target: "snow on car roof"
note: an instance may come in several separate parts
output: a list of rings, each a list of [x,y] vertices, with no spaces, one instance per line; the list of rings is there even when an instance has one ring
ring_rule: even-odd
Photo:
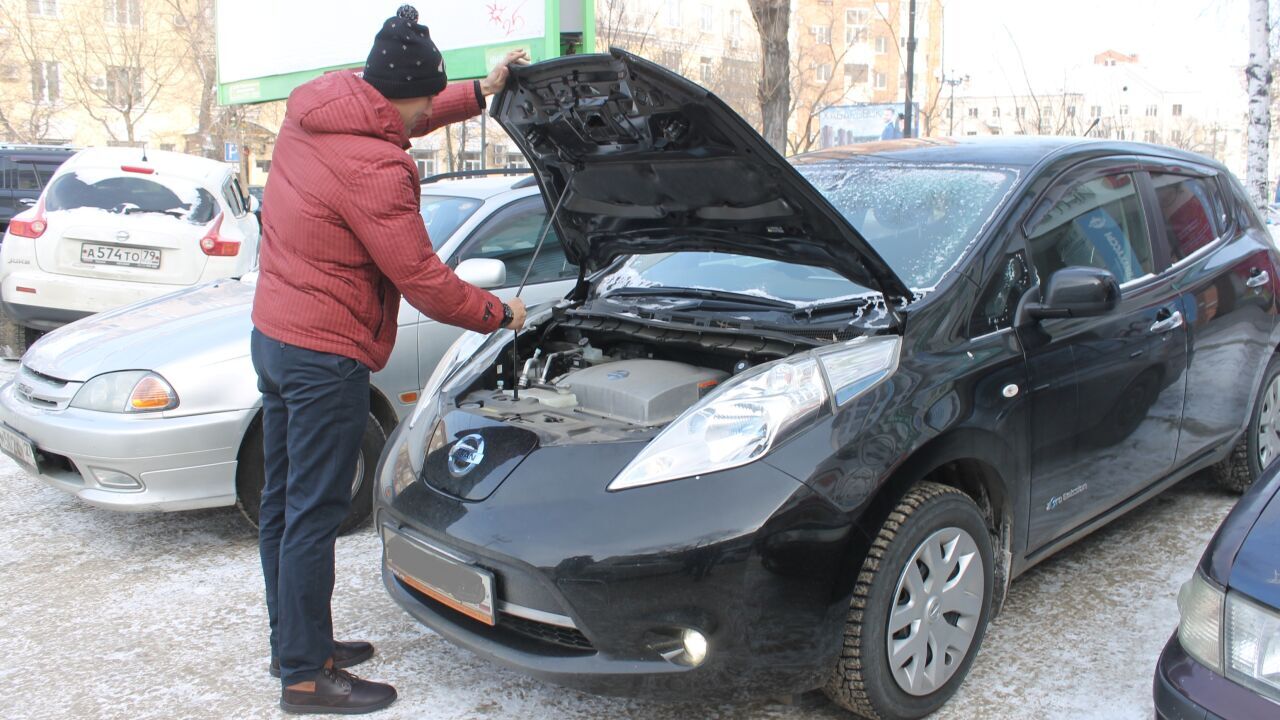
[[[143,161],[144,151],[140,148],[112,148],[95,147],[85,149],[77,153],[63,164],[61,171],[69,171],[77,168],[98,167],[118,168],[124,165],[152,168],[161,173],[180,176],[217,186],[233,169],[225,163],[210,159],[182,153],[147,149]]]

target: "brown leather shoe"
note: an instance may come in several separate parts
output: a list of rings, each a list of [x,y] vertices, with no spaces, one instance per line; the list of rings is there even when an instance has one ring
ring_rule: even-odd
[[[362,641],[343,642],[335,640],[332,658],[334,667],[341,669],[351,667],[364,662],[371,658],[374,653],[374,648],[370,643]],[[273,677],[280,678],[280,673],[279,659],[273,656],[270,662],[269,671]]]
[[[296,690],[291,687],[283,689],[280,702],[281,709],[288,713],[305,714],[361,714],[373,712],[391,705],[397,698],[396,690],[391,685],[364,680],[341,669],[323,668],[315,678],[313,691]]]

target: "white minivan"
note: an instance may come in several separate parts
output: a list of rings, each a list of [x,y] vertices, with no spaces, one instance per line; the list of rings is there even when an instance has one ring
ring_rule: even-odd
[[[5,234],[0,252],[0,301],[8,318],[31,330],[50,330],[80,318],[219,278],[238,277],[254,268],[260,234],[255,201],[244,192],[231,166],[217,161],[179,153],[128,148],[88,148],[69,159],[54,173],[35,206],[13,218]]]

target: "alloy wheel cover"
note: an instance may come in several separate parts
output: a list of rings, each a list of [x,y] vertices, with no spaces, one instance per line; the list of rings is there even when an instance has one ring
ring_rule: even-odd
[[[972,536],[963,529],[948,526],[933,533],[915,549],[898,579],[889,613],[886,637],[889,664],[895,681],[904,692],[914,696],[925,696],[937,691],[953,677],[972,646],[981,615],[985,592],[985,574],[981,555]]]
[[[1258,452],[1258,467],[1264,470],[1275,460],[1280,451],[1280,375],[1276,375],[1268,385],[1260,401],[1261,405],[1259,413],[1257,444]]]

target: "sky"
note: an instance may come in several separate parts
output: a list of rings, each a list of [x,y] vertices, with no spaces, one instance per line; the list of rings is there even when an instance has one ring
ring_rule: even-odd
[[[943,0],[946,29],[944,59],[947,75],[969,75],[974,87],[1003,88],[1020,69],[1018,50],[1036,87],[1062,83],[1064,69],[1076,64],[1089,64],[1094,54],[1110,49],[1129,54],[1137,53],[1143,63],[1179,67],[1197,63],[1207,68],[1243,67],[1247,60],[1247,0],[1075,0],[1051,3],[1044,0]]]

